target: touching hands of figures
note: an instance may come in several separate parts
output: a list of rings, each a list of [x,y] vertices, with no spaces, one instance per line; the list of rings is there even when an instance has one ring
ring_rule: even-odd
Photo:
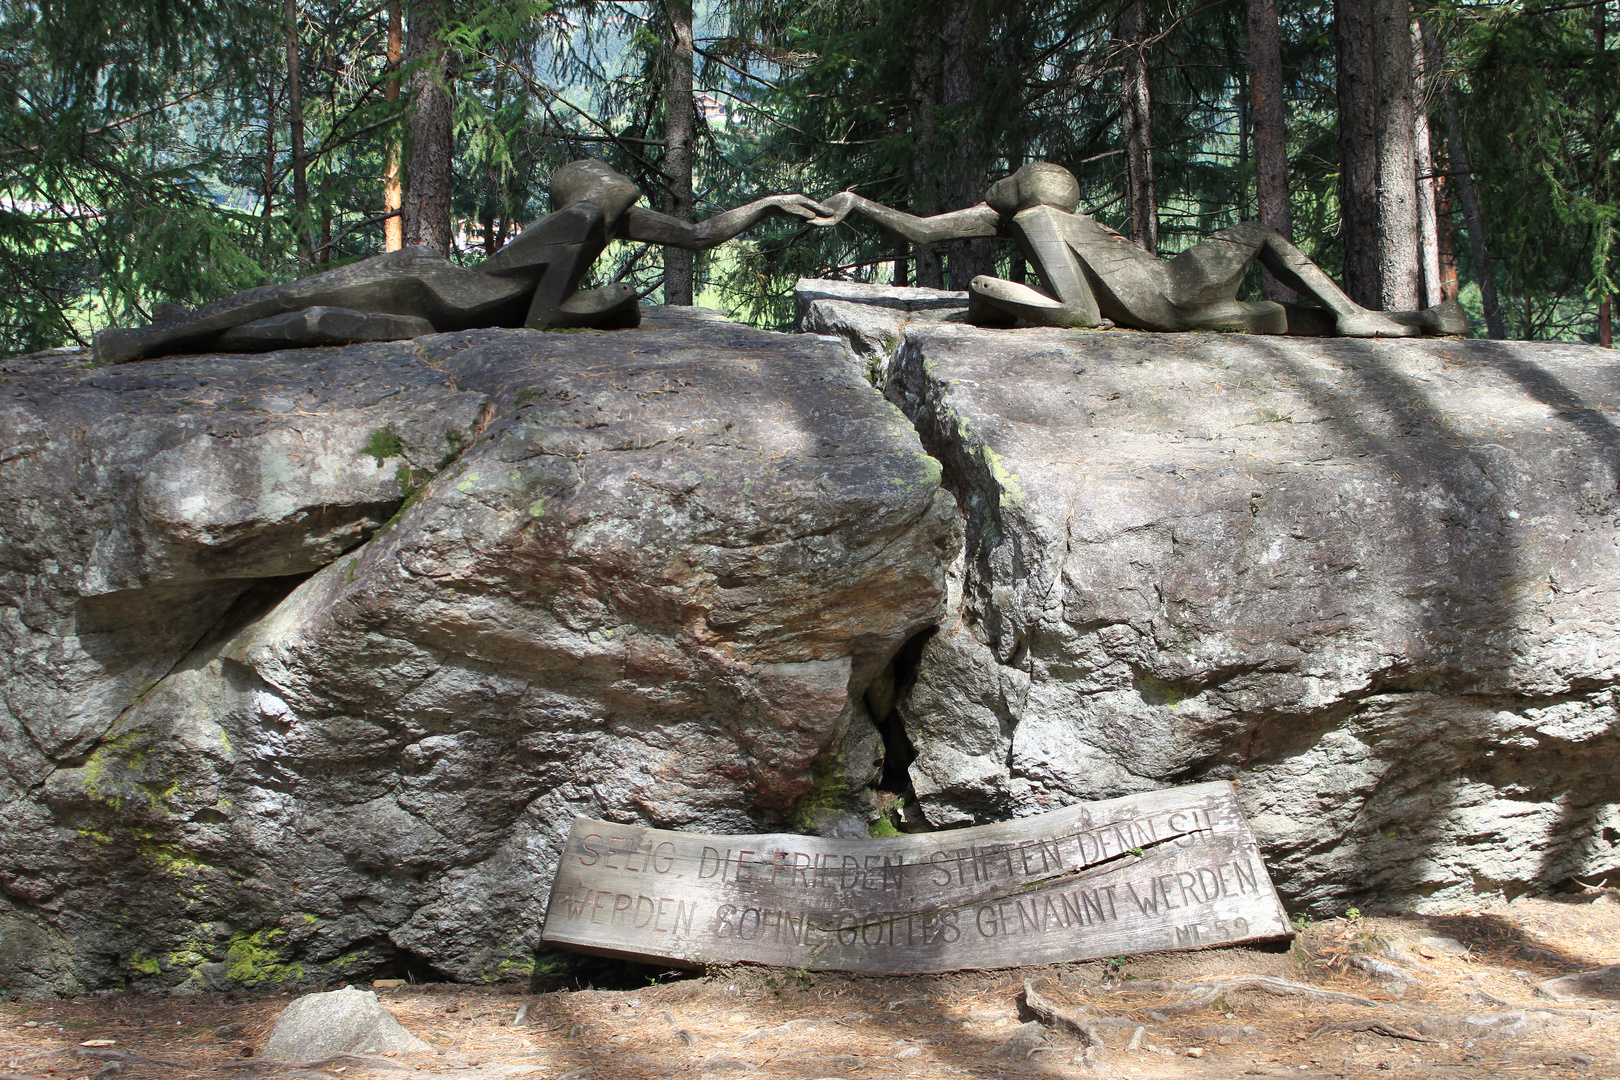
[[[811,199],[802,194],[784,194],[771,196],[763,200],[774,213],[784,216],[794,216],[813,224],[819,224],[833,212],[831,207]]]
[[[826,208],[826,212],[820,216],[809,219],[809,224],[821,227],[828,227],[841,223],[856,206],[861,197],[849,190],[830,197],[817,204]]]

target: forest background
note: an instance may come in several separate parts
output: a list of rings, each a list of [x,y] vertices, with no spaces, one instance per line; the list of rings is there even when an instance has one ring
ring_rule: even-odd
[[[1261,220],[1284,231],[1369,307],[1412,308],[1460,296],[1481,336],[1611,342],[1620,213],[1620,0],[1560,3],[1358,0],[826,0],[519,0],[0,0],[0,354],[85,343],[97,328],[150,321],[169,304],[191,306],[415,243],[476,263],[545,211],[548,174],[565,161],[598,156],[637,179],[652,207],[692,220],[774,191],[824,196],[845,189],[921,214],[977,203],[987,182],[1033,159],[1057,162],[1077,175],[1084,209],[1149,249],[1170,254],[1237,220]],[[597,283],[624,279],[670,303],[704,302],[761,326],[789,327],[793,281],[802,275],[961,288],[975,274],[1032,275],[1011,245],[974,240],[918,249],[856,222],[825,230],[778,221],[708,255],[616,243],[595,267]],[[1280,286],[1257,271],[1248,294],[1284,298]]]

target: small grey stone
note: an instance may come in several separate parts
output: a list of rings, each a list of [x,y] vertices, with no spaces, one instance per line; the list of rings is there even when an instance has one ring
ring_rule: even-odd
[[[1539,983],[1534,990],[1537,995],[1558,1000],[1569,998],[1599,998],[1620,999],[1620,963],[1588,971],[1569,974]]]
[[[1350,964],[1379,978],[1409,984],[1417,984],[1417,978],[1403,968],[1391,963],[1368,956],[1358,955],[1351,957]]]
[[[1016,1028],[1009,1037],[990,1051],[990,1056],[1010,1058],[1021,1062],[1028,1056],[1029,1051],[1045,1042],[1048,1036],[1048,1031],[1040,1022],[1029,1021]]]
[[[399,1053],[432,1050],[431,1045],[410,1034],[378,1000],[374,992],[348,989],[306,995],[294,1001],[278,1017],[261,1054],[263,1058],[290,1061],[315,1060],[340,1053],[371,1054]]]
[[[702,1068],[715,1071],[754,1071],[754,1064],[740,1057],[724,1052],[718,1052],[704,1059],[701,1063]]]

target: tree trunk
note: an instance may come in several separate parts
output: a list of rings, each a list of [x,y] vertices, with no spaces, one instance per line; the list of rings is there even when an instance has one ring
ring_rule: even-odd
[[[1506,332],[1489,263],[1483,222],[1472,184],[1470,160],[1464,145],[1458,112],[1448,92],[1446,108],[1450,165],[1453,172],[1471,248],[1476,281],[1480,289],[1483,312],[1489,336],[1494,339],[1505,339]]]
[[[1378,51],[1375,70],[1377,85],[1379,247],[1380,299],[1384,311],[1411,310],[1419,307],[1419,216],[1416,177],[1416,113],[1413,94],[1414,85],[1411,0],[1374,0]]]
[[[500,161],[492,156],[485,169],[484,178],[484,196],[480,210],[483,246],[486,257],[494,255],[501,245],[497,224],[504,208],[502,196],[504,178]],[[505,106],[504,96],[506,71],[494,65],[491,77],[493,98],[491,104],[493,111],[498,114]]]
[[[288,79],[288,108],[291,162],[293,178],[294,221],[298,262],[301,269],[308,270],[314,263],[314,245],[312,239],[303,125],[299,25],[296,0],[284,0],[284,21],[286,60]]]
[[[400,171],[402,153],[398,129],[390,129],[386,137],[387,143],[383,198],[384,213],[389,215],[384,222],[384,251],[395,251],[403,247],[404,232],[402,219],[398,214],[402,206],[402,189]],[[394,0],[388,6],[387,62],[391,74],[384,86],[384,99],[391,104],[399,98],[400,85],[397,73],[402,58],[403,36],[402,2]]]
[[[1435,143],[1430,130],[1430,155],[1436,218],[1435,238],[1440,288],[1439,299],[1443,301],[1458,300],[1459,287],[1452,189],[1454,181],[1450,174],[1453,168],[1444,140]],[[1443,57],[1436,38],[1426,20],[1419,20],[1420,45],[1426,84],[1432,80],[1434,87],[1443,89]]]
[[[1151,100],[1147,59],[1148,16],[1145,0],[1126,0],[1121,12],[1119,37],[1125,49],[1121,112],[1127,161],[1127,197],[1130,235],[1147,251],[1156,253],[1158,238],[1156,197],[1154,187],[1150,113]]]
[[[1506,337],[1503,319],[1489,265],[1483,221],[1473,189],[1470,162],[1463,137],[1459,114],[1452,93],[1447,88],[1443,97],[1447,135],[1447,170],[1455,186],[1458,202],[1463,210],[1464,226],[1469,238],[1476,281],[1480,289],[1482,307],[1489,337],[1500,340]],[[1426,60],[1430,70],[1437,71],[1441,69],[1442,55],[1438,40],[1431,27],[1424,23],[1422,27]]]
[[[922,217],[940,212],[940,180],[938,154],[937,82],[940,60],[940,40],[935,23],[935,9],[930,7],[921,13],[915,28],[912,45],[910,121],[912,136],[912,212]],[[925,243],[914,248],[916,286],[937,289],[943,288],[943,266],[938,249]]]
[[[666,211],[678,219],[690,222],[694,219],[693,156],[696,129],[693,96],[693,9],[690,0],[664,0],[669,26],[668,70],[664,92],[666,116],[664,161],[662,168],[667,186]],[[664,300],[667,305],[691,305],[693,301],[693,253],[685,249],[666,246],[663,250],[664,268]]]
[[[987,182],[988,148],[983,130],[981,112],[985,92],[987,16],[984,0],[953,0],[943,22],[941,65],[941,102],[954,122],[953,136],[945,170],[945,202],[951,210],[981,202]],[[966,290],[972,278],[992,270],[989,240],[953,240],[946,247],[952,289]]]
[[[1429,71],[1420,26],[1421,21],[1413,25],[1414,109],[1414,147],[1416,156],[1418,227],[1422,291],[1420,304],[1424,306],[1440,303],[1444,296],[1440,259],[1435,162],[1431,147],[1431,134],[1427,111],[1427,86]]]
[[[892,238],[892,248],[894,255],[892,267],[892,281],[895,286],[905,287],[909,284],[910,244],[904,238],[897,235]]]
[[[263,263],[269,265],[269,254],[273,233],[273,214],[275,186],[276,142],[276,88],[272,82],[267,91],[266,135],[265,158],[263,172],[262,238]]]
[[[433,253],[447,258],[451,249],[452,139],[452,105],[448,89],[448,50],[440,38],[442,26],[442,0],[419,0],[410,7],[407,62],[411,67],[411,151],[407,167],[404,206],[404,243],[426,247]]]
[[[1366,307],[1379,307],[1381,294],[1378,253],[1378,167],[1372,7],[1373,0],[1335,0],[1335,38],[1337,61],[1337,91],[1341,169],[1339,189],[1344,251],[1343,288],[1352,299]]]
[[[317,263],[328,264],[332,261],[332,231],[333,211],[330,193],[331,177],[329,173],[322,176],[320,184],[321,197],[320,232],[320,242],[317,248]]]
[[[1291,213],[1285,99],[1276,0],[1248,0],[1248,20],[1250,79],[1250,110],[1253,120],[1253,136],[1259,218],[1260,222],[1291,238]],[[1275,280],[1269,271],[1263,271],[1262,292],[1265,299],[1292,303],[1296,298],[1293,291]]]
[[[1436,178],[1437,240],[1440,283],[1440,295],[1442,300],[1457,300],[1459,295],[1459,284],[1453,203],[1451,193],[1452,177],[1441,176]],[[1436,157],[1437,170],[1450,172],[1449,155]]]
[[[1340,198],[1344,232],[1346,293],[1365,306],[1390,310],[1415,308],[1418,303],[1418,224],[1410,0],[1335,0],[1341,166]]]
[[[1601,297],[1598,306],[1597,326],[1599,345],[1612,348],[1612,311],[1614,294],[1610,293]],[[1600,0],[1593,8],[1592,19],[1595,51],[1600,54],[1606,50],[1607,22],[1607,0]]]

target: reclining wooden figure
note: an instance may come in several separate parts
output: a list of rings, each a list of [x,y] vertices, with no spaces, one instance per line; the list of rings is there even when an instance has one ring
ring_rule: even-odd
[[[583,292],[578,289],[592,263],[614,238],[706,251],[772,215],[815,219],[833,211],[799,194],[771,196],[693,224],[633,205],[642,195],[632,180],[599,161],[582,159],[555,171],[549,191],[553,210],[475,268],[462,267],[419,248],[407,248],[290,283],[248,290],[194,312],[170,308],[175,313],[147,327],[105,330],[95,336],[95,352],[101,362],[123,362],[176,353],[213,350],[246,351],[360,341],[397,340],[434,332],[486,327],[615,328],[636,326],[641,318],[635,288],[621,281]]]
[[[847,191],[823,201],[837,212],[813,224],[834,225],[855,210],[917,244],[997,236],[1016,238],[1027,260],[1036,267],[1051,295],[1012,281],[981,275],[970,282],[969,321],[980,325],[1009,326],[1019,319],[1041,326],[1082,328],[1101,326],[1106,319],[1123,326],[1152,331],[1218,330],[1266,334],[1326,334],[1357,337],[1403,337],[1424,334],[1466,334],[1468,322],[1455,300],[1417,312],[1374,312],[1357,305],[1320,269],[1275,229],[1248,222],[1215,233],[1167,261],[1159,258],[1078,210],[1079,186],[1072,174],[1060,166],[1036,161],[991,185],[983,202],[971,208],[924,218],[897,211]],[[1236,299],[1245,275],[1256,259],[1281,282],[1316,302],[1321,307]]]

